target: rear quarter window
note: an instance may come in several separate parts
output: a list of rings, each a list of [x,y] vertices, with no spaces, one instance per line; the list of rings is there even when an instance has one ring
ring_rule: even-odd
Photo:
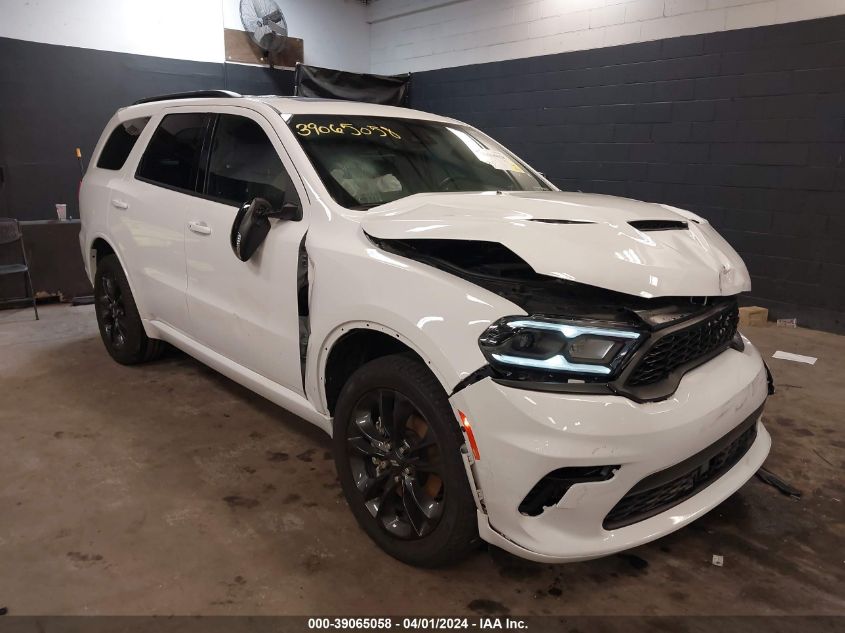
[[[149,120],[149,117],[127,120],[117,125],[111,133],[100,154],[97,164],[97,168],[120,171],[144,128]]]

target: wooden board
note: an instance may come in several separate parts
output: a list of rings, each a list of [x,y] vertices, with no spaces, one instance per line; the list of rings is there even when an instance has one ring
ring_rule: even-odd
[[[289,37],[284,48],[280,51],[272,54],[270,61],[264,56],[264,52],[258,48],[246,32],[234,29],[224,29],[224,41],[226,61],[264,65],[277,67],[294,68],[298,62],[304,62],[304,43],[302,39]]]

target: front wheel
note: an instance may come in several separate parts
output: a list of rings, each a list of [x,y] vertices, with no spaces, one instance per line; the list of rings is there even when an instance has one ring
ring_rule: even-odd
[[[120,364],[129,365],[152,360],[160,356],[164,350],[165,342],[147,337],[127,279],[119,261],[115,255],[107,255],[98,261],[94,284],[95,311],[102,340],[111,357]]]
[[[469,553],[478,541],[476,510],[460,451],[463,439],[445,392],[430,371],[420,362],[406,355],[392,355],[369,362],[356,371],[341,391],[334,420],[333,439],[334,455],[342,488],[350,508],[363,529],[383,550],[401,561],[416,566],[435,567],[455,562]]]

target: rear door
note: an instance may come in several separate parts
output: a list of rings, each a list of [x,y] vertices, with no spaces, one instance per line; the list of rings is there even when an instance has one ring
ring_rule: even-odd
[[[208,159],[205,194],[209,201],[204,207],[190,210],[187,217],[186,251],[188,282],[188,300],[192,335],[205,345],[241,365],[298,393],[303,393],[300,354],[297,276],[301,243],[307,229],[308,209],[303,207],[304,218],[300,221],[269,220],[272,226],[264,242],[249,261],[243,263],[234,255],[229,241],[238,207],[255,198],[264,198],[280,209],[283,200],[306,199],[297,176],[291,180],[293,166],[272,126],[261,114],[243,107],[222,107],[214,109],[217,114]]]
[[[88,268],[93,262],[86,250],[97,235],[108,235],[109,217],[112,208],[112,198],[115,190],[120,190],[121,182],[126,178],[126,174],[133,170],[131,155],[139,142],[143,145],[150,134],[143,134],[151,117],[126,116],[125,112],[119,111],[111,120],[93,154],[94,159],[86,171],[79,193],[79,208],[82,227],[80,234],[80,245],[83,250],[82,254]],[[89,270],[92,279],[95,271]]]
[[[197,213],[197,209],[208,203],[197,195],[202,180],[201,157],[212,117],[208,113],[182,108],[173,108],[150,122],[154,130],[135,171],[113,187],[111,201],[110,232],[117,242],[139,298],[143,317],[165,323],[185,333],[190,332],[186,298],[187,278],[185,256],[186,217]]]

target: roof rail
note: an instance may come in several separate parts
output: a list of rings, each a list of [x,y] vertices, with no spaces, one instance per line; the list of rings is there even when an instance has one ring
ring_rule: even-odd
[[[241,94],[227,90],[201,90],[197,91],[193,91],[169,94],[145,98],[135,101],[132,105],[169,100],[199,98],[237,98],[242,96]]]

